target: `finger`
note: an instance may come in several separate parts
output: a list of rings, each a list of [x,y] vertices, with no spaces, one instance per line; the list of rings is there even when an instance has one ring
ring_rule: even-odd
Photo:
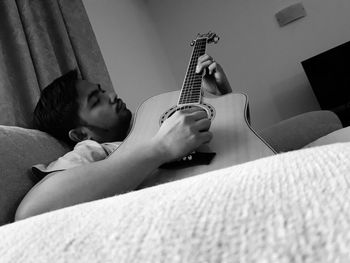
[[[203,111],[203,109],[199,107],[193,106],[184,106],[184,108],[179,110],[181,113],[187,114],[191,114],[194,113],[198,111]]]
[[[207,143],[211,141],[213,137],[213,134],[211,132],[207,131],[205,132],[203,132],[199,133],[199,139],[202,144]]]
[[[200,120],[195,123],[195,128],[200,132],[208,131],[209,130],[211,125],[211,121],[207,118],[205,118]]]
[[[196,122],[197,121],[208,117],[207,112],[205,110],[201,109],[197,111],[190,114]]]
[[[211,63],[208,67],[208,72],[210,76],[211,74],[212,76],[213,72],[214,74],[217,68],[217,64],[218,63],[215,62]]]
[[[197,64],[196,68],[196,72],[197,74],[202,72],[204,68],[205,69],[206,68],[213,63],[212,60],[208,60],[201,62]]]
[[[207,118],[208,115],[206,111],[203,109],[199,107],[190,107],[192,108],[188,108],[181,110],[180,110],[178,114],[183,114],[188,117],[190,117],[191,120],[196,121],[205,118]]]
[[[201,63],[208,60],[212,60],[212,57],[207,54],[205,54],[201,56],[198,58],[198,63]]]

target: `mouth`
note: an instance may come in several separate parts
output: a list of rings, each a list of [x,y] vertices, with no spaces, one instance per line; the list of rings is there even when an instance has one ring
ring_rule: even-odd
[[[124,102],[123,102],[120,98],[117,103],[116,110],[118,114],[121,110],[125,109],[125,105],[126,106]]]

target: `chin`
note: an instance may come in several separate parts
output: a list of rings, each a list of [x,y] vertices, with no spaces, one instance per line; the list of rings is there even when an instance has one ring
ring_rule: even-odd
[[[122,117],[121,121],[118,126],[119,133],[118,136],[120,140],[124,140],[127,136],[131,127],[132,114],[130,110],[129,109],[125,109],[122,115]]]
[[[129,128],[131,124],[132,117],[132,113],[129,109],[125,109],[125,113],[126,111],[125,116],[126,114],[125,118],[125,122],[128,127]]]

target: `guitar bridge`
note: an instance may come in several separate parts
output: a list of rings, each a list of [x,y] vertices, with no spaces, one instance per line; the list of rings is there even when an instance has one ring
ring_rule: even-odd
[[[171,162],[166,163],[160,166],[159,168],[164,169],[180,169],[194,166],[199,165],[209,165],[216,154],[217,153],[211,152],[213,153],[201,152],[193,152],[179,160]]]

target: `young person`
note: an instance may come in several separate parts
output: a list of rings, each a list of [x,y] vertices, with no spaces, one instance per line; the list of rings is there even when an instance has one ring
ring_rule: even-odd
[[[107,94],[100,85],[77,79],[77,72],[71,71],[56,80],[43,90],[41,97],[34,112],[34,124],[36,128],[51,134],[58,139],[72,145],[76,144],[74,150],[47,166],[38,165],[35,169],[48,174],[41,181],[32,188],[22,201],[16,212],[16,220],[22,219],[46,212],[81,203],[108,197],[134,190],[156,169],[162,164],[182,157],[211,140],[210,121],[204,111],[193,109],[178,111],[166,120],[152,139],[135,145],[122,153],[115,151],[119,143],[127,137],[131,124],[132,114],[125,104],[115,93]],[[206,54],[199,58],[196,70],[198,74],[203,73],[203,91],[216,95],[220,95],[232,92],[229,82],[221,66]]]

